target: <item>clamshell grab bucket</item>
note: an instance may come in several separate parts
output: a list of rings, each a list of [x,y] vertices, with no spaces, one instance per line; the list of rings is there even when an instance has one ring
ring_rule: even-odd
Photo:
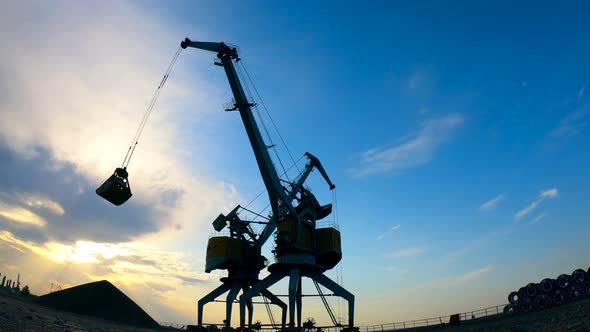
[[[130,188],[128,177],[128,173],[125,168],[116,168],[114,174],[105,181],[100,187],[96,189],[96,193],[103,198],[108,201],[117,206],[121,205],[127,201],[132,195]]]

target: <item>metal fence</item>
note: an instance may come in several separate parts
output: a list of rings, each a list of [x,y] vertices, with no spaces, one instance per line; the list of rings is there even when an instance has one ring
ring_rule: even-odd
[[[433,326],[448,324],[451,315],[406,321],[380,324],[359,327],[359,332],[381,332],[416,328],[420,327]],[[459,313],[460,320],[465,321],[502,314],[506,304],[499,305],[467,312]],[[340,327],[321,327],[321,330],[325,332],[339,332],[344,328]],[[277,331],[277,329],[264,325],[260,330],[269,331]],[[223,324],[204,324],[204,326],[211,325],[223,326]],[[180,324],[176,324],[177,326],[181,326]]]
[[[381,332],[395,330],[400,330],[420,327],[441,325],[449,323],[450,315],[436,317],[423,319],[388,323],[359,327],[359,332]],[[506,304],[504,304],[495,306],[476,310],[468,312],[464,312],[459,314],[461,322],[469,320],[497,315],[503,313],[503,309]],[[339,328],[326,328],[322,331],[331,332],[342,330]]]
[[[163,327],[169,327],[177,329],[182,330],[186,329],[186,325],[182,324],[175,323],[169,322],[158,322],[159,325]]]

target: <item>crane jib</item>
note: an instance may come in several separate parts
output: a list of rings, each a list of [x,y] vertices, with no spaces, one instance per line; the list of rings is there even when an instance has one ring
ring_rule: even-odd
[[[279,217],[279,203],[287,208],[288,211],[294,214],[295,212],[288,194],[280,183],[279,177],[263,140],[251,110],[252,104],[248,100],[234,66],[232,60],[238,61],[239,59],[236,48],[232,48],[222,42],[218,43],[210,42],[196,42],[187,38],[180,43],[182,48],[190,47],[215,52],[220,60],[229,82],[235,101],[234,107],[239,111],[257,162],[262,177],[267,190],[274,217]],[[272,222],[266,227],[273,228]]]

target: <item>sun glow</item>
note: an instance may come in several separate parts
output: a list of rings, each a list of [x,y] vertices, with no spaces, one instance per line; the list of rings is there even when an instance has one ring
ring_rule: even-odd
[[[118,256],[128,255],[128,249],[115,244],[103,243],[98,243],[86,241],[77,241],[74,246],[67,245],[51,242],[46,245],[48,257],[55,261],[60,262],[64,262],[68,261],[76,263],[97,263],[104,259],[109,259]]]

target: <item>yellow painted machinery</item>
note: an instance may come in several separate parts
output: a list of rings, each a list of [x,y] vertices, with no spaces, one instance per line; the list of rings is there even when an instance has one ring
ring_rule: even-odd
[[[340,231],[332,226],[328,228],[321,228],[316,230],[316,243],[317,263],[323,266],[327,269],[331,269],[337,265],[342,259],[342,255]]]
[[[205,271],[208,273],[216,269],[226,270],[238,268],[244,269],[253,268],[258,271],[265,267],[265,258],[261,256],[260,249],[247,240],[237,238],[233,238],[229,236],[214,236],[208,240],[206,256],[206,266]]]

